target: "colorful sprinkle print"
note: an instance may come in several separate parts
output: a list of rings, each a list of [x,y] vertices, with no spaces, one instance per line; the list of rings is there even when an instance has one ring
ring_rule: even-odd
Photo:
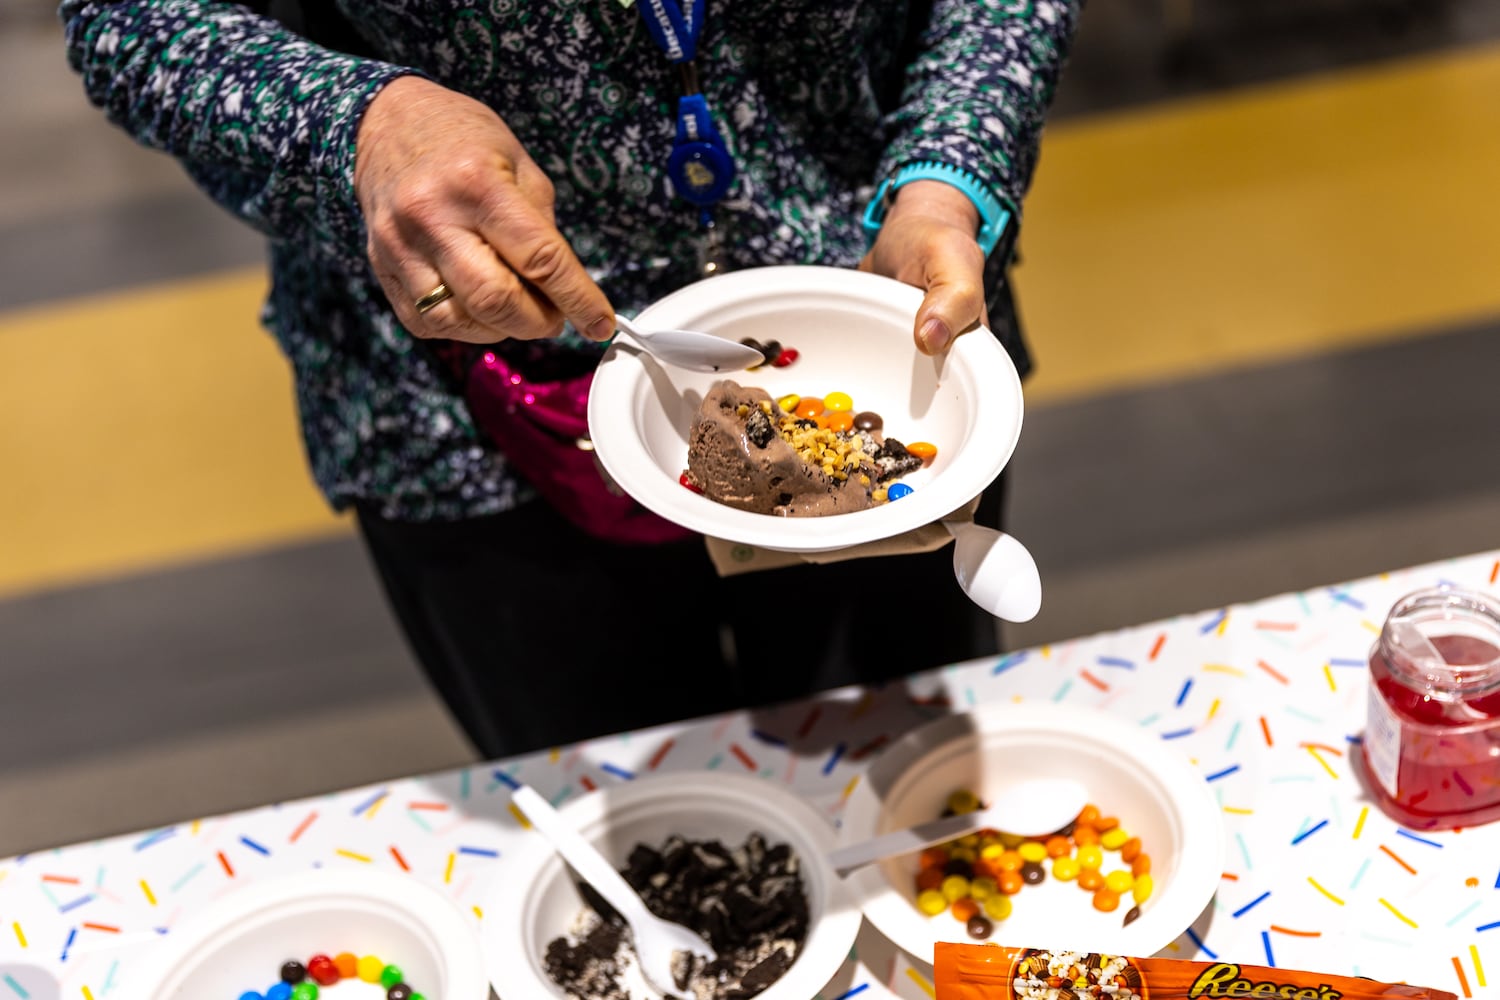
[[[1489,971],[1500,967],[1500,824],[1453,832],[1404,829],[1364,803],[1357,765],[1367,692],[1362,664],[1385,612],[1402,595],[1441,580],[1489,590],[1499,551],[1340,585],[949,667],[870,691],[844,690],[818,701],[650,730],[497,762],[0,861],[0,998],[38,990],[37,974],[56,976],[62,998],[117,996],[141,943],[185,923],[195,910],[254,880],[322,866],[405,872],[446,894],[478,923],[488,878],[505,876],[513,846],[530,834],[508,806],[507,790],[524,780],[559,805],[599,787],[675,770],[731,768],[795,788],[836,824],[863,768],[899,733],[946,712],[989,700],[1058,700],[1107,709],[1154,732],[1195,764],[1222,805],[1230,845],[1215,907],[1164,952],[1171,957],[1238,961],[1432,985],[1468,998],[1487,995]],[[931,977],[868,933],[862,936],[837,996],[931,998]]]

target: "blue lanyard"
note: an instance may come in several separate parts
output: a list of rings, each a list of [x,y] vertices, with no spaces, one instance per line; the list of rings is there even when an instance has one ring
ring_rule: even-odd
[[[705,98],[698,90],[695,57],[705,18],[705,0],[687,0],[685,5],[677,0],[638,0],[638,6],[649,33],[670,61],[679,66],[685,93],[679,98],[674,144],[666,168],[678,195],[699,208],[703,224],[711,225],[707,209],[725,196],[736,175],[735,164],[714,122]]]
[[[640,0],[646,25],[654,40],[673,63],[692,61],[696,54],[696,45],[701,33],[704,17],[705,0],[689,0],[686,9],[675,0]]]

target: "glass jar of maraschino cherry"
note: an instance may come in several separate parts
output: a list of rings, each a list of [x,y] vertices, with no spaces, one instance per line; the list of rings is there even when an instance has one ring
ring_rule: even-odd
[[[1384,811],[1399,823],[1424,830],[1476,825],[1500,818],[1500,601],[1481,593],[1446,586],[1412,593],[1395,603],[1369,656],[1370,682],[1363,756],[1371,791]]]

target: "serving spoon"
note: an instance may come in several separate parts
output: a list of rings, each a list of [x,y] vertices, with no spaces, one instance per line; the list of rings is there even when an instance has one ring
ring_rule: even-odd
[[[685,330],[668,330],[644,331],[637,328],[626,318],[617,314],[615,320],[618,331],[644,350],[661,361],[689,370],[704,372],[737,371],[764,364],[767,360],[761,351],[743,344],[704,332]]]
[[[527,784],[512,791],[512,802],[525,816],[535,829],[548,839],[566,863],[618,912],[630,928],[640,969],[648,983],[661,994],[675,995],[680,993],[672,974],[673,958],[677,951],[696,953],[712,963],[718,957],[709,942],[687,927],[659,918],[648,909],[640,896],[600,852],[570,825],[550,803]]]
[[[1067,779],[1038,779],[1017,782],[1001,791],[988,808],[920,824],[837,849],[828,855],[830,865],[840,877],[867,865],[893,857],[911,853],[985,829],[992,829],[1027,838],[1036,838],[1054,833],[1076,819],[1087,802],[1087,790],[1080,783]]]
[[[942,522],[955,539],[954,571],[961,588],[980,607],[1002,620],[1019,623],[1030,621],[1039,613],[1041,601],[1041,583],[1037,566],[1029,551],[1011,535],[975,524],[972,520],[950,520]]]

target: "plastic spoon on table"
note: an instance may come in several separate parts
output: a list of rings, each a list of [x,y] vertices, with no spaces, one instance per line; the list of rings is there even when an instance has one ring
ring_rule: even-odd
[[[763,353],[755,348],[708,333],[688,330],[660,330],[647,332],[638,329],[623,316],[615,315],[617,330],[647,352],[660,360],[689,370],[706,372],[737,371],[764,364],[766,359]]]
[[[1011,535],[978,525],[971,520],[961,521],[954,520],[942,522],[955,539],[954,560],[955,575],[962,589],[977,605],[1000,619],[1017,623],[1031,621],[1041,609],[1041,584],[1037,565],[1028,550]]]
[[[1008,786],[996,796],[988,808],[920,824],[837,849],[828,855],[828,861],[838,875],[844,876],[857,869],[889,858],[911,853],[985,829],[993,829],[1028,838],[1042,837],[1056,832],[1074,821],[1087,803],[1087,790],[1078,782],[1066,779],[1031,779]]]
[[[568,865],[617,911],[630,927],[640,968],[649,984],[664,995],[680,993],[673,980],[672,965],[674,954],[679,951],[693,952],[713,962],[718,956],[706,940],[686,927],[660,918],[650,912],[641,898],[618,871],[538,793],[529,786],[523,785],[512,792],[512,800],[536,830],[546,837]]]

